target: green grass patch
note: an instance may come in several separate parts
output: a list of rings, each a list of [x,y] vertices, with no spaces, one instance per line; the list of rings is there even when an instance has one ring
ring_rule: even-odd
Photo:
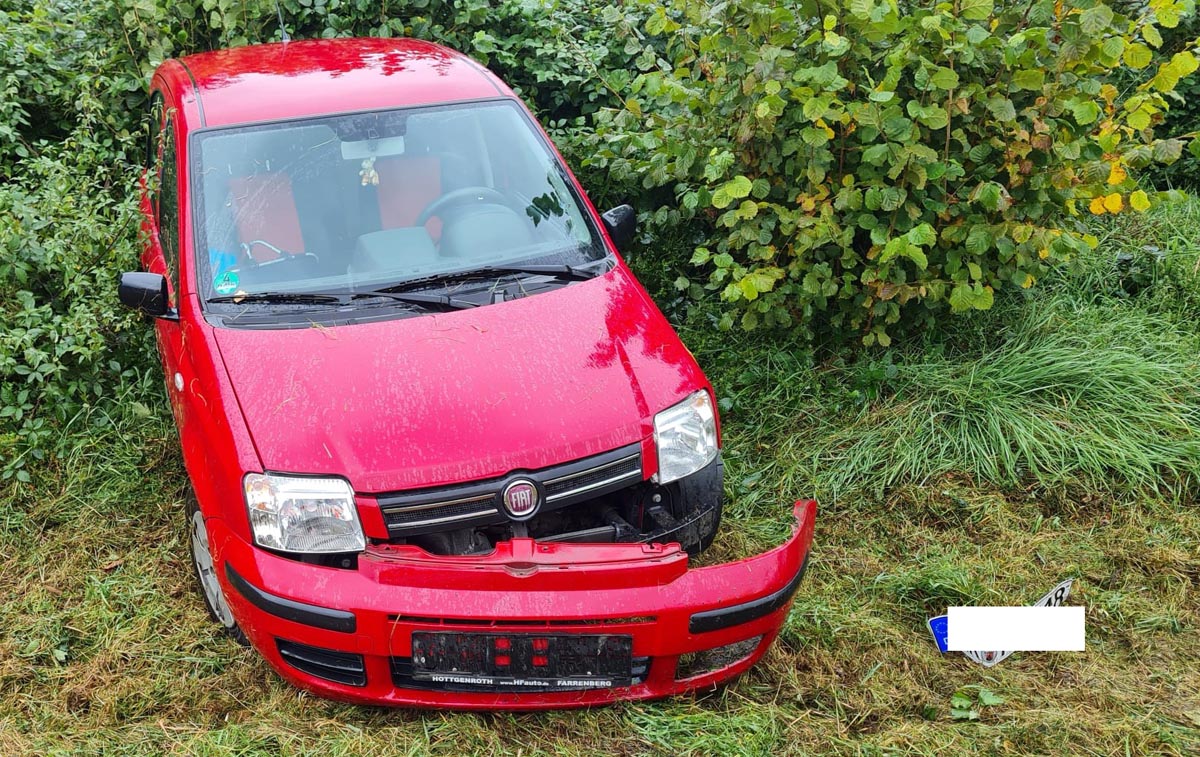
[[[791,501],[814,493],[822,501],[811,568],[778,642],[761,665],[720,692],[663,702],[534,715],[484,715],[357,708],[308,697],[280,681],[255,654],[214,633],[193,585],[185,543],[182,463],[155,365],[148,363],[120,396],[81,413],[62,429],[60,452],[31,467],[31,483],[6,482],[0,494],[0,661],[0,754],[226,755],[479,754],[584,755],[1194,754],[1200,747],[1200,511],[1196,510],[1198,329],[1184,295],[1189,279],[1157,260],[1149,278],[1134,286],[1118,253],[1200,236],[1200,211],[1191,204],[1148,218],[1124,247],[1120,228],[1105,229],[1107,243],[1069,272],[987,312],[956,320],[948,331],[881,353],[829,357],[761,336],[735,339],[712,328],[707,312],[665,299],[723,399],[729,503],[725,528],[707,562],[743,554],[783,538]],[[923,621],[952,603],[1025,604],[1068,576],[1076,579],[1072,602],[1088,606],[1088,651],[1083,654],[1017,654],[993,670],[936,651]],[[954,717],[956,693],[993,692],[974,720]]]

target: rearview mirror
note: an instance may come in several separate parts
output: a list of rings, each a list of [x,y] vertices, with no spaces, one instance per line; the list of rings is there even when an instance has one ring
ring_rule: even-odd
[[[121,275],[118,291],[119,298],[122,304],[154,317],[174,317],[175,313],[170,307],[167,281],[165,277],[159,274],[144,272],[126,272]]]
[[[601,217],[607,231],[615,246],[622,251],[633,239],[636,229],[636,214],[633,208],[627,203],[606,211]]]

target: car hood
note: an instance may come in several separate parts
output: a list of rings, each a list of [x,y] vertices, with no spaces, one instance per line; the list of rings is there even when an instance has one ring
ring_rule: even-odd
[[[707,384],[695,361],[640,285],[622,265],[604,276],[512,301],[467,310],[343,326],[269,330],[216,328],[216,340],[264,470],[346,476],[359,492],[382,492],[499,476],[518,469],[536,469],[609,450],[650,436],[653,414]]]

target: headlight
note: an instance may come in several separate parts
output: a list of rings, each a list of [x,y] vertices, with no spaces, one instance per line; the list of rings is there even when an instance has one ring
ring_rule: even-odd
[[[346,480],[335,478],[310,478],[251,473],[244,477],[244,493],[254,540],[260,546],[283,551],[317,553],[355,552],[365,549],[365,541],[358,517],[351,488]]]
[[[715,415],[708,392],[701,390],[694,393],[682,402],[657,414],[654,419],[655,439],[658,457],[658,471],[656,481],[661,484],[672,482],[696,472],[712,462],[718,452]]]

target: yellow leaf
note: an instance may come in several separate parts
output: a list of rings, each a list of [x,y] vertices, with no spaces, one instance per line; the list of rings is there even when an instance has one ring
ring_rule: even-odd
[[[1122,195],[1119,193],[1112,193],[1103,199],[1104,206],[1110,213],[1119,213],[1123,208],[1124,204]]]
[[[1151,204],[1147,194],[1142,190],[1137,190],[1131,194],[1129,199],[1131,207],[1138,212],[1143,212],[1150,208]]]
[[[1119,93],[1118,89],[1114,86],[1110,84],[1104,84],[1101,88],[1100,93],[1102,98],[1110,105],[1114,102]]]
[[[1127,123],[1129,127],[1139,131],[1149,127],[1151,123],[1151,117],[1144,108],[1129,114],[1127,118]]]
[[[1078,212],[1075,199],[1071,199],[1066,201],[1065,205],[1067,210],[1070,215],[1074,216],[1078,215]]]
[[[1096,249],[1099,245],[1099,240],[1096,236],[1089,234],[1085,234],[1083,237],[1083,241],[1092,249]]]
[[[1050,254],[1048,248],[1043,248],[1038,251],[1039,258],[1044,260],[1048,258]]]
[[[1023,288],[1029,288],[1035,283],[1036,279],[1031,275],[1027,273],[1025,280],[1022,285]]]
[[[1103,197],[1094,197],[1089,204],[1089,210],[1096,215],[1103,215],[1106,211]]]
[[[1106,182],[1110,185],[1118,185],[1125,181],[1127,177],[1127,172],[1121,164],[1117,162],[1111,163],[1110,173]]]

